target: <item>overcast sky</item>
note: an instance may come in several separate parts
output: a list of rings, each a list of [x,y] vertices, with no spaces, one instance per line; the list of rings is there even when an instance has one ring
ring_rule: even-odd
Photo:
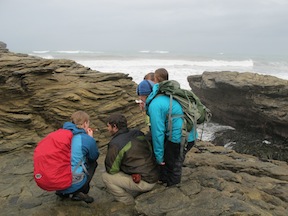
[[[262,53],[287,54],[288,48],[288,0],[0,0],[0,40],[6,43],[10,51],[55,50],[78,50],[113,51],[165,50],[179,52],[221,52],[242,53],[249,52]]]

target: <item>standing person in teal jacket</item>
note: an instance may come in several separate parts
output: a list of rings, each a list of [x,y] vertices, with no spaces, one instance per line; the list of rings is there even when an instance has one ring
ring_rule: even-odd
[[[148,115],[149,115],[150,119],[152,138],[152,142],[155,155],[157,163],[160,165],[161,172],[160,173],[160,179],[163,183],[167,183],[167,186],[171,186],[177,184],[181,182],[182,166],[184,161],[180,154],[180,146],[181,140],[183,119],[181,117],[173,118],[172,123],[172,131],[168,130],[168,117],[170,105],[170,100],[169,96],[163,95],[157,95],[159,87],[158,83],[154,85],[152,90],[149,88],[144,88],[147,86],[144,80],[137,86],[137,94],[139,95],[139,99],[143,102],[142,107],[144,106]],[[183,111],[181,105],[177,101],[173,99],[172,106],[172,115],[174,116],[178,115],[183,117]],[[184,150],[184,155],[194,146],[194,140],[198,137],[195,137],[195,131],[194,127],[189,134],[188,140],[188,144]],[[171,132],[171,139],[168,138]],[[147,91],[151,91],[148,96]]]

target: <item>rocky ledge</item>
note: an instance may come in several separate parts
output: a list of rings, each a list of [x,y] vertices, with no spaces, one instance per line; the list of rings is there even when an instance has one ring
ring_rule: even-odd
[[[45,216],[56,215],[97,215],[101,216],[136,215],[147,215],[152,216],[165,215],[182,216],[205,215],[209,216],[222,215],[243,215],[284,216],[288,215],[288,164],[280,161],[261,161],[256,157],[237,153],[221,146],[215,146],[209,143],[198,142],[196,147],[188,153],[183,171],[181,184],[170,188],[157,184],[153,190],[136,197],[136,205],[128,206],[115,202],[112,196],[107,192],[101,179],[101,175],[104,171],[104,153],[98,158],[99,165],[92,180],[90,194],[96,200],[90,204],[68,200],[61,200],[52,192],[46,192],[37,187],[33,179],[33,165],[32,160],[33,148],[28,148],[2,155],[0,169],[2,174],[0,186],[1,214],[6,215],[41,215]]]
[[[106,190],[101,179],[101,175],[104,171],[105,145],[110,137],[106,130],[105,118],[112,112],[122,112],[128,119],[129,127],[136,127],[145,130],[144,116],[134,102],[136,85],[127,74],[117,73],[101,73],[82,66],[70,60],[49,60],[10,52],[5,48],[0,50],[0,94],[1,103],[0,110],[0,156],[1,162],[0,201],[1,215],[116,215],[231,215],[288,215],[288,186],[288,166],[286,162],[271,160],[261,160],[256,157],[237,153],[233,150],[200,141],[187,155],[181,183],[175,187],[167,188],[159,184],[150,192],[141,195],[136,198],[136,205],[126,206],[113,200],[113,198]],[[81,109],[90,113],[92,126],[97,127],[99,131],[94,134],[101,149],[99,164],[92,182],[90,194],[96,200],[91,204],[66,200],[59,200],[53,192],[46,192],[37,187],[33,179],[33,151],[38,141],[52,131],[60,127],[64,121],[68,120],[72,112]],[[211,104],[211,109],[216,117],[215,105]],[[222,98],[222,94],[215,97]]]

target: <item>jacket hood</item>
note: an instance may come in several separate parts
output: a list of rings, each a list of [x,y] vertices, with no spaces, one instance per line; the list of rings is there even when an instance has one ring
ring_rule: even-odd
[[[77,126],[71,122],[65,122],[63,125],[63,129],[66,129],[72,131],[73,135],[75,135],[81,133],[85,133],[87,132],[83,129],[77,128]]]
[[[155,97],[158,93],[159,89],[159,83],[158,83],[154,85],[152,91],[148,96],[146,100],[146,110],[147,110],[149,105],[151,102]]]

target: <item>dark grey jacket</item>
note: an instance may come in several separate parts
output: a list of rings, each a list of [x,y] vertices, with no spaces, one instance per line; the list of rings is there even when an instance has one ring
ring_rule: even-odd
[[[130,175],[135,174],[140,174],[143,180],[149,183],[154,183],[158,181],[159,175],[158,165],[157,164],[153,152],[151,144],[146,140],[144,135],[142,131],[137,130],[121,129],[114,135],[112,139],[108,145],[108,149],[106,157],[105,162],[106,171],[110,174],[114,174],[120,171]]]

